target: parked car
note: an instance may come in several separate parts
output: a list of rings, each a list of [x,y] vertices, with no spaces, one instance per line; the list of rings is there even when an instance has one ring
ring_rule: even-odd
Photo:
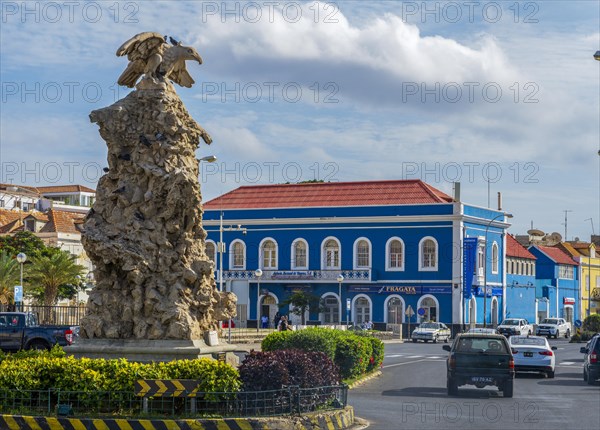
[[[67,326],[43,326],[39,325],[35,314],[22,312],[0,312],[0,350],[8,352],[15,352],[20,350],[37,349],[49,349],[56,344],[63,346],[69,346],[74,340],[73,327]]]
[[[419,340],[426,342],[431,341],[435,343],[439,340],[442,340],[447,343],[451,336],[451,331],[445,324],[437,322],[426,322],[419,325],[412,333],[411,338],[413,342],[417,342]]]
[[[514,360],[506,337],[495,334],[472,334],[464,333],[459,334],[452,345],[444,345],[443,349],[450,352],[447,361],[447,389],[448,395],[458,395],[458,386],[467,385],[473,385],[480,389],[489,386],[496,386],[503,393],[504,397],[513,397],[514,371]]]
[[[537,336],[523,336],[518,335],[509,337],[509,343],[511,347],[515,365],[515,372],[525,371],[530,372],[537,372],[546,374],[550,378],[554,378],[555,372],[555,355],[553,351],[557,350],[556,346],[551,347],[545,337]]]
[[[498,333],[502,334],[508,337],[514,335],[532,335],[532,327],[527,320],[523,319],[515,318],[510,318],[504,320],[497,328]]]
[[[571,327],[569,323],[565,320],[561,318],[547,318],[542,320],[536,330],[536,335],[540,336],[544,335],[550,337],[558,338],[560,336],[565,336],[565,338],[569,338],[571,333]]]
[[[600,379],[600,333],[597,334],[588,342],[586,346],[580,348],[580,352],[584,354],[583,378],[589,385],[593,385],[596,380]]]

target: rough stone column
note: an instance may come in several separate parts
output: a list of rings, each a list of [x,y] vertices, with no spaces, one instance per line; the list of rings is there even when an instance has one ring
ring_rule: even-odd
[[[100,126],[100,134],[108,146],[108,173],[100,178],[97,189],[96,200],[85,222],[82,240],[85,250],[95,267],[94,273],[96,284],[90,295],[86,314],[81,323],[81,337],[86,338],[125,339],[201,339],[204,331],[217,329],[217,321],[235,316],[235,296],[231,293],[219,293],[216,288],[213,265],[205,253],[205,232],[202,227],[201,193],[198,178],[198,160],[194,157],[201,137],[208,144],[211,138],[191,117],[170,84],[160,88],[136,90],[111,106],[91,112],[90,120]]]

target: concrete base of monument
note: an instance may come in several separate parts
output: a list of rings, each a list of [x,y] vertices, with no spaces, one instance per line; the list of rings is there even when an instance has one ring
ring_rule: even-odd
[[[226,362],[234,366],[239,365],[239,358],[233,353],[239,349],[236,345],[226,344],[221,344],[210,346],[203,340],[154,340],[132,339],[77,339],[73,344],[64,348],[66,354],[78,357],[113,359],[124,358],[130,361],[139,362],[168,361],[186,359],[209,358]]]

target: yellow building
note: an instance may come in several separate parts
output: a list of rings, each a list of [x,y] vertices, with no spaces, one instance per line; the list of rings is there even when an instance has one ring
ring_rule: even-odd
[[[572,256],[575,260],[579,262],[580,278],[580,314],[583,319],[589,315],[595,313],[600,313],[600,253],[596,254],[596,248],[593,243],[583,242],[569,242],[560,244],[561,248]]]

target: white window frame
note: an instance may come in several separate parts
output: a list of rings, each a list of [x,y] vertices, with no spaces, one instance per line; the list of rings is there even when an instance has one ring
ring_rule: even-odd
[[[309,248],[308,243],[305,239],[301,238],[297,238],[292,242],[291,249],[291,261],[290,268],[298,270],[308,270],[309,264]],[[296,265],[296,245],[299,243],[304,243],[306,250],[306,263],[304,266]]]
[[[394,294],[393,294],[386,298],[384,302],[384,321],[385,323],[389,323],[388,314],[388,305],[391,300],[395,298],[400,299],[400,300],[402,304],[402,308],[401,323],[404,325],[405,321],[406,302],[400,295]]]
[[[404,242],[401,238],[395,236],[390,238],[386,243],[385,254],[386,267],[385,271],[405,271],[405,264],[406,248]],[[391,254],[390,249],[391,251],[391,245],[393,241],[399,241],[402,247],[402,251],[400,265],[399,267],[392,267],[390,263]]]
[[[212,240],[208,239],[205,242],[206,245],[211,244],[212,244],[214,248],[214,258],[210,261],[213,261],[213,263],[217,264],[216,260],[218,259],[218,251],[216,243]],[[207,256],[207,257],[211,258],[210,257],[208,254],[208,252],[206,252]]]
[[[418,249],[419,255],[419,271],[437,271],[439,266],[439,246],[437,241],[434,237],[430,236],[426,236],[421,239],[419,243]],[[435,261],[435,265],[432,267],[424,267],[423,263],[424,252],[424,248],[423,250],[424,245],[427,240],[433,241],[435,248],[435,256],[434,254]]]
[[[370,269],[372,266],[372,247],[371,243],[369,239],[365,237],[360,237],[355,240],[353,247],[353,266],[354,270],[366,269]],[[360,241],[365,241],[368,246],[368,260],[367,265],[358,265],[358,245]]]
[[[491,257],[492,274],[498,274],[499,270],[499,247],[498,243],[494,241],[492,244],[491,249]]]
[[[364,298],[368,301],[369,305],[369,322],[373,322],[373,302],[369,296],[365,294],[359,294],[354,297],[353,298],[351,302],[351,313],[352,311],[351,319],[354,324],[356,324],[357,323],[356,318],[357,316],[355,311],[356,307],[356,303],[360,298]]]
[[[246,270],[246,263],[247,249],[246,245],[244,241],[240,239],[235,239],[230,243],[229,252],[229,270]],[[233,263],[235,258],[234,251],[234,247],[236,243],[241,243],[243,248],[243,264],[239,267],[235,267]]]
[[[270,237],[262,239],[259,245],[259,267],[264,270],[278,270],[278,244],[276,240]],[[274,252],[274,265],[264,266],[264,248],[265,244],[269,241],[273,243],[275,247]]]
[[[342,265],[342,252],[340,240],[333,236],[329,236],[322,241],[321,248],[321,270],[340,270]],[[338,266],[327,266],[327,252],[325,248],[325,244],[330,240],[334,240],[337,244],[338,248]]]

